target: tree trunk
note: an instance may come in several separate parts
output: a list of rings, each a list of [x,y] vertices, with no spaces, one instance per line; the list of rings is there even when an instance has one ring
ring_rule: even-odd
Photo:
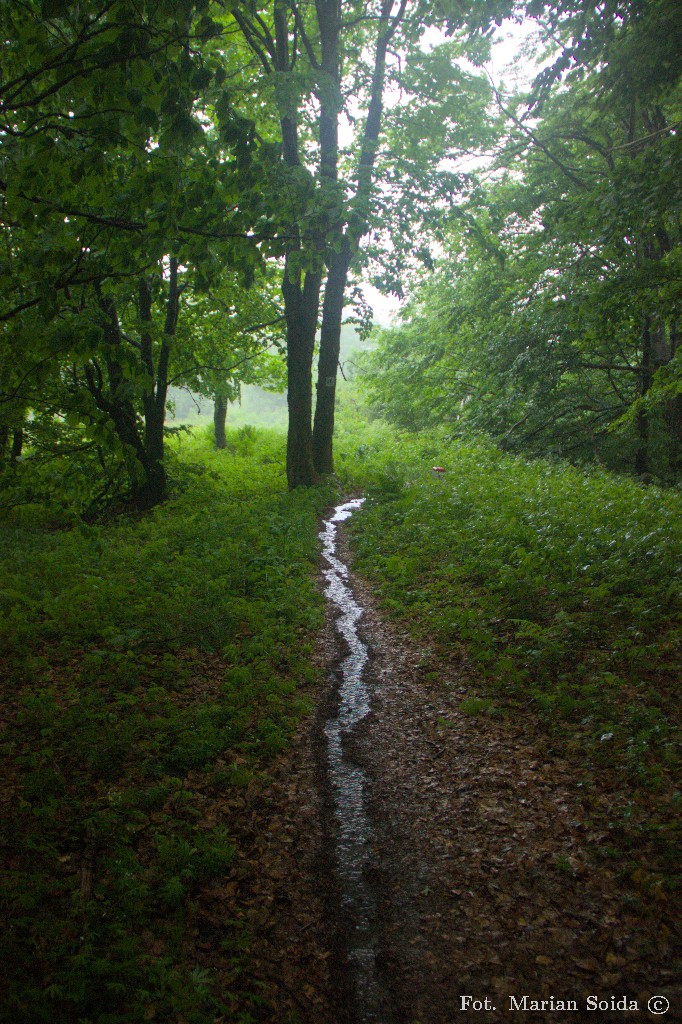
[[[213,417],[215,444],[217,449],[224,449],[227,447],[226,434],[226,420],[228,405],[228,401],[226,397],[221,395],[214,396],[214,410]]]
[[[315,0],[322,58],[319,67],[304,29],[304,22],[297,20],[297,5],[284,0],[273,0],[274,40],[268,29],[263,33],[243,12],[240,5],[232,5],[232,13],[247,43],[268,75],[274,71],[286,77],[293,68],[299,43],[306,48],[320,77],[319,99],[321,111],[319,126],[321,180],[331,183],[336,182],[338,157],[338,115],[343,103],[340,86],[339,43],[342,29],[341,0]],[[283,291],[287,332],[289,430],[287,444],[287,477],[290,488],[310,485],[318,480],[314,464],[311,418],[312,408],[312,363],[322,274],[308,271],[301,287],[301,271],[292,272],[287,258]],[[370,100],[357,173],[357,188],[352,204],[353,213],[360,214],[362,226],[351,235],[343,229],[349,218],[340,217],[335,234],[352,257],[368,227],[371,182],[381,121],[383,91],[387,48],[406,11],[408,0],[400,0],[395,15],[391,17],[394,0],[381,0]],[[331,434],[333,430],[336,370],[344,290],[348,268],[337,267],[336,282],[331,282],[330,309],[323,335],[323,365],[320,371],[324,385],[318,437],[321,465],[331,466]],[[298,109],[293,105],[280,113],[283,163],[289,167],[299,167]],[[334,232],[335,224],[326,224],[315,247],[320,257],[326,246],[325,234]],[[289,251],[292,255],[301,248],[297,225],[294,220],[291,233],[296,239]],[[292,12],[295,20],[293,33],[289,32]],[[329,265],[337,263],[332,255]]]
[[[669,459],[670,471],[676,481],[682,472],[682,394],[677,394],[668,402],[667,417],[670,436]]]
[[[649,416],[646,408],[639,408],[637,415],[637,427],[639,443],[635,458],[635,470],[638,475],[649,474]],[[646,396],[651,386],[652,378],[652,343],[650,318],[646,316],[642,336],[642,356],[640,366],[640,389],[642,397]]]
[[[9,428],[7,424],[0,424],[0,474],[4,470],[7,452],[7,448],[9,437]]]
[[[321,274],[306,273],[302,287],[300,272],[291,280],[286,267],[282,287],[287,328],[288,425],[286,469],[289,489],[316,484],[318,478],[313,463],[312,440],[312,366],[321,280]]]
[[[112,298],[103,296],[97,287],[99,304],[105,318],[106,388],[103,371],[97,360],[93,358],[85,368],[85,375],[88,388],[93,397],[98,408],[110,418],[119,439],[125,447],[133,451],[139,464],[140,469],[144,474],[145,456],[144,447],[138,427],[138,419],[134,405],[126,393],[126,380],[119,357],[121,341],[120,328],[115,302]],[[138,476],[131,471],[130,476],[131,492],[134,501],[142,483]]]
[[[167,478],[164,462],[164,444],[165,400],[164,405],[160,407],[155,401],[151,408],[145,411],[144,482],[137,492],[136,501],[139,507],[146,510],[154,507],[165,499],[167,488]]]
[[[142,326],[141,335],[141,356],[149,381],[143,396],[144,422],[144,441],[142,459],[144,478],[134,495],[135,502],[142,509],[152,508],[163,500],[166,490],[166,477],[163,462],[163,427],[165,415],[165,396],[164,407],[160,418],[156,398],[154,356],[151,330],[153,297],[151,283],[147,277],[139,280],[138,294],[139,314]]]
[[[349,249],[342,219],[336,228],[343,244],[340,253],[333,253],[328,262],[328,270],[322,316],[321,333],[313,440],[313,461],[316,472],[322,474],[333,473],[333,451],[332,442],[334,427],[335,390],[344,295],[349,265]],[[316,13],[320,33],[322,86],[319,93],[320,107],[319,130],[321,179],[335,183],[338,173],[338,118],[343,105],[341,93],[339,53],[339,37],[341,26],[341,6],[339,0],[316,0]]]
[[[340,252],[331,254],[324,301],[318,369],[317,396],[313,445],[315,469],[321,474],[333,472],[333,438],[336,383],[345,288],[351,261],[359,246],[361,238],[369,228],[371,191],[383,111],[383,98],[387,50],[391,39],[404,16],[407,0],[401,0],[396,15],[391,19],[393,0],[383,0],[375,47],[374,65],[369,104],[356,175],[356,189],[352,205],[361,225],[351,234],[348,228],[339,228]],[[318,1],[318,19],[323,47],[323,68],[335,83],[339,82],[338,53],[339,12],[331,13],[326,8],[337,5]],[[336,179],[338,127],[338,110],[331,104],[322,103],[322,115],[320,123],[321,175]]]
[[[669,466],[674,479],[677,479],[682,469],[682,394],[677,394],[667,403],[666,416],[670,438],[669,443]],[[678,337],[677,324],[674,319],[669,327],[670,351],[670,359],[674,358],[678,345]]]
[[[13,463],[22,456],[24,436],[23,426],[20,426],[13,429],[11,453],[11,459]]]
[[[336,382],[340,348],[341,328],[345,291],[350,260],[350,248],[345,237],[342,253],[335,254],[330,263],[324,297],[316,395],[316,403],[313,434],[313,452],[315,469],[320,475],[333,473],[333,446]]]
[[[141,279],[139,286],[139,308],[141,321],[149,326],[142,333],[142,356],[150,381],[143,398],[145,426],[143,463],[145,478],[135,497],[141,508],[151,508],[163,501],[167,491],[167,478],[164,461],[164,432],[168,382],[168,370],[172,340],[175,334],[179,312],[178,258],[170,257],[169,288],[163,337],[155,369],[151,336],[152,304],[151,288],[148,279]]]
[[[23,419],[18,426],[11,427],[5,424],[0,425],[0,473],[1,473],[7,460],[8,454],[10,465],[14,466],[17,460],[21,458],[23,450],[24,438]]]

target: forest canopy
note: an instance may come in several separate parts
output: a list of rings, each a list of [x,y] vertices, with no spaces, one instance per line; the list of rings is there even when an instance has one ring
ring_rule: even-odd
[[[677,481],[682,457],[682,383],[678,328],[682,295],[679,230],[682,195],[680,24],[671,3],[531,6],[548,47],[545,67],[526,92],[509,93],[493,84],[496,137],[484,172],[474,175],[439,225],[441,253],[436,269],[416,286],[398,325],[379,334],[377,349],[366,359],[364,385],[374,408],[404,427],[449,423],[457,435],[485,432],[509,449],[603,463],[615,469]]]
[[[486,431],[506,447],[591,460],[673,481],[679,475],[682,420],[677,326],[680,300],[680,23],[672,2],[536,3],[398,0],[241,3],[32,1],[2,7],[3,71],[0,88],[0,470],[5,503],[52,500],[58,490],[80,511],[95,510],[122,493],[144,509],[167,495],[166,415],[169,387],[183,386],[215,399],[219,411],[247,380],[288,389],[288,486],[310,485],[332,470],[337,370],[343,312],[350,304],[367,317],[358,285],[365,281],[410,298],[400,324],[380,334],[376,351],[366,362],[364,382],[374,408],[404,426],[447,421],[457,431]],[[499,26],[532,23],[539,71],[526,88],[509,87],[490,72],[491,42]]]
[[[680,352],[682,20],[673,0],[16,0],[0,4],[0,788],[1,1019],[18,1024],[355,1024],[359,1021],[473,1021],[493,994],[503,1022],[509,993],[621,993],[644,1011],[680,1001],[680,766],[682,359]],[[402,308],[389,326],[372,326],[371,288]],[[268,390],[270,430],[248,417],[255,384]],[[497,39],[520,55],[503,73]],[[227,408],[245,394],[240,423]]]

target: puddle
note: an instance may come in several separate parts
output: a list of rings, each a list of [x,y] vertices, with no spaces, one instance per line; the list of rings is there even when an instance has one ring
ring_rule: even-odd
[[[327,720],[324,729],[327,745],[327,771],[332,790],[337,827],[335,842],[336,865],[344,912],[350,921],[348,945],[348,960],[351,966],[355,999],[355,1020],[360,1024],[389,1024],[376,965],[377,906],[375,897],[366,879],[366,872],[371,856],[372,830],[366,807],[366,776],[358,766],[352,763],[346,748],[353,731],[370,710],[370,696],[364,671],[368,660],[367,647],[358,636],[357,625],[364,611],[355,600],[349,584],[349,570],[337,554],[337,526],[363,505],[364,498],[359,498],[338,505],[320,533],[327,567],[322,570],[326,581],[325,596],[340,612],[334,626],[350,652],[341,662],[337,712]]]

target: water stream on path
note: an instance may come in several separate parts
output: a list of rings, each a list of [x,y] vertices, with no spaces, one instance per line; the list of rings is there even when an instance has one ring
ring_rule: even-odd
[[[323,556],[329,566],[322,571],[326,580],[325,596],[341,612],[334,625],[350,651],[341,663],[338,711],[326,721],[324,730],[327,743],[327,770],[332,789],[337,826],[335,849],[343,907],[351,922],[348,944],[348,958],[354,975],[355,1019],[359,1024],[388,1024],[376,963],[377,908],[375,897],[365,877],[371,854],[372,831],[365,803],[366,775],[350,758],[348,747],[353,731],[370,711],[369,692],[364,672],[368,659],[367,647],[359,637],[356,627],[364,611],[355,600],[349,584],[349,569],[339,558],[337,550],[337,525],[350,517],[365,501],[360,498],[339,504],[319,535],[323,543]]]

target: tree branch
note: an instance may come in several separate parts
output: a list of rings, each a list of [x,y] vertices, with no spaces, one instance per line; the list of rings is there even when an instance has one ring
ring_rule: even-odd
[[[503,105],[501,96],[489,71],[485,70],[498,105],[501,112],[512,121],[521,132],[539,149],[559,168],[564,175],[581,189],[587,188],[586,183],[573,171],[562,162],[525,124]]]
[[[299,10],[298,4],[294,4],[293,9],[296,25],[311,65],[316,70],[320,70],[321,65],[316,56],[312,45],[305,29],[305,26]]]
[[[252,51],[257,56],[265,71],[268,74],[272,73],[273,67],[259,41],[259,37],[257,32],[246,18],[238,11],[233,9],[231,12],[240,29],[245,40]],[[274,58],[274,54],[270,56]]]
[[[172,385],[177,381],[191,374],[196,373],[202,370],[208,370],[212,372],[222,373],[226,376],[228,376],[245,363],[251,361],[261,354],[261,351],[256,351],[246,356],[230,367],[218,366],[207,364],[202,364],[189,368],[185,369],[172,378],[168,380],[168,386]],[[273,346],[270,345],[264,350],[266,351]]]

